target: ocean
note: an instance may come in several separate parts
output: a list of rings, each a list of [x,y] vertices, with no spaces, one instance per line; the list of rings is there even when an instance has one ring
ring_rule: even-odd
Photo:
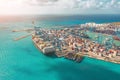
[[[23,20],[14,20],[10,19],[6,21],[2,22],[0,19],[0,27],[0,80],[120,80],[120,64],[111,63],[86,57],[84,59],[81,63],[77,63],[66,59],[65,58],[61,58],[49,57],[42,54],[34,45],[31,39],[31,36],[28,37],[24,39],[17,41],[13,41],[14,38],[28,34],[30,33],[25,32],[19,32],[13,33],[12,30],[15,29],[31,28],[33,27],[32,22],[32,20],[35,20],[35,25],[40,27],[47,28],[51,28],[51,27],[55,28],[59,28],[59,26],[69,26],[78,24],[82,24],[88,22],[104,23],[115,22],[120,22],[120,15],[75,15],[69,16],[63,15],[59,16],[47,15],[49,16],[43,15],[45,16],[36,15],[34,16],[30,16]]]

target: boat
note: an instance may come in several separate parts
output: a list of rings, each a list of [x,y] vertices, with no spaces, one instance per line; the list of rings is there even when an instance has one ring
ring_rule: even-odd
[[[46,45],[43,43],[40,44],[38,41],[35,40],[35,36],[32,36],[32,40],[34,43],[34,44],[43,54],[48,55],[54,54],[56,52],[54,47],[51,45]],[[39,37],[39,41],[41,40]]]

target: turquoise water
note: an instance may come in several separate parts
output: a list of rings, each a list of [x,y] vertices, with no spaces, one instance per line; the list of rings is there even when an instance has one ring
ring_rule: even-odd
[[[81,63],[76,63],[72,61],[62,58],[53,58],[45,56],[35,47],[31,39],[31,37],[26,38],[19,41],[13,41],[13,38],[21,36],[28,33],[23,32],[13,33],[11,31],[12,29],[21,28],[25,28],[32,27],[30,20],[25,22],[19,22],[13,23],[13,22],[1,24],[0,27],[4,27],[2,26],[9,27],[0,31],[0,80],[107,80],[120,80],[120,65],[118,64],[111,63],[98,60],[89,58],[86,57]],[[76,18],[75,19],[73,18],[69,19],[69,18],[70,17],[59,20],[60,19],[48,20],[37,20],[36,23],[37,26],[46,27],[50,27],[53,25],[71,25],[76,24],[83,23],[85,22],[80,22],[83,20]],[[101,19],[96,22],[104,22],[104,20],[105,19]],[[114,21],[120,21],[120,20],[119,16],[117,19],[113,20]],[[107,17],[108,21],[105,20],[107,22],[109,22],[109,20]],[[89,19],[87,19],[86,22],[89,21]]]

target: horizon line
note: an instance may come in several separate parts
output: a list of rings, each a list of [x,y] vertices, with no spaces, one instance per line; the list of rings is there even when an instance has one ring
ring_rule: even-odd
[[[52,16],[50,15],[55,16],[70,16],[74,15],[72,16],[79,15],[120,15],[120,14],[20,14],[12,15],[14,14],[5,15],[1,15],[0,13],[0,17],[11,16],[41,16],[39,15],[43,16],[46,15],[50,16],[48,15]]]

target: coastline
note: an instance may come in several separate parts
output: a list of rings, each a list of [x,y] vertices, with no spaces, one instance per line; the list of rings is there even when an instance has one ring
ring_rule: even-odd
[[[115,61],[107,60],[104,59],[105,57],[104,58],[100,57],[96,57],[92,55],[83,55],[86,57],[93,58],[94,59],[103,61],[112,63],[119,64],[120,64],[120,60],[119,62]]]

